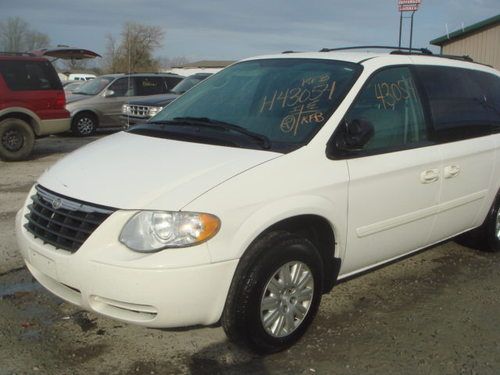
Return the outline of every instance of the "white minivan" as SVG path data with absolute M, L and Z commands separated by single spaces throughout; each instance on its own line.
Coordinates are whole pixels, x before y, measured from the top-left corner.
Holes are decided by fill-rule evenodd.
M 322 294 L 329 292 L 337 281 L 473 229 L 477 247 L 497 252 L 500 241 L 499 191 L 500 181 L 500 72 L 490 67 L 456 59 L 413 53 L 340 52 L 327 50 L 315 53 L 286 53 L 243 60 L 217 73 L 177 99 L 147 123 L 107 137 L 79 149 L 52 166 L 38 180 L 17 216 L 17 238 L 22 255 L 33 277 L 54 294 L 82 308 L 123 321 L 150 327 L 182 327 L 220 323 L 230 338 L 264 354 L 287 349 L 303 335 L 316 314 Z

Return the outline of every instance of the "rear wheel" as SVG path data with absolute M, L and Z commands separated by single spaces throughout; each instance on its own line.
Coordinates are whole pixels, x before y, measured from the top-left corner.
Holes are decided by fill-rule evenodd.
M 482 226 L 462 235 L 458 238 L 458 242 L 464 245 L 484 251 L 489 252 L 500 252 L 500 194 L 499 194 L 491 208 L 485 221 Z
M 94 134 L 96 130 L 97 126 L 97 119 L 95 115 L 91 113 L 85 112 L 76 115 L 73 119 L 71 129 L 74 134 L 81 137 L 89 136 Z
M 272 353 L 286 349 L 300 339 L 311 323 L 317 311 L 321 299 L 322 289 L 322 260 L 314 245 L 307 240 L 285 232 L 274 232 L 259 241 L 249 251 L 251 256 L 242 260 L 231 286 L 222 319 L 222 325 L 229 338 L 239 344 L 243 344 L 260 353 Z
M 34 144 L 35 137 L 32 128 L 23 120 L 15 118 L 9 118 L 0 122 L 0 158 L 7 161 L 13 161 L 24 160 L 31 154 Z

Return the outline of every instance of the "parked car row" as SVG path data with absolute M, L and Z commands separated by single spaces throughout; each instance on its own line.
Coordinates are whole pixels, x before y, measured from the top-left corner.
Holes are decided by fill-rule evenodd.
M 91 51 L 74 48 L 58 48 L 50 50 L 36 51 L 32 53 L 0 53 L 0 159 L 12 161 L 26 159 L 30 155 L 36 137 L 70 131 L 77 136 L 90 136 L 99 128 L 121 128 L 137 122 L 143 122 L 160 111 L 165 106 L 193 86 L 210 75 L 201 73 L 187 78 L 176 74 L 164 73 L 114 74 L 97 77 L 91 74 L 72 74 L 67 81 L 62 82 L 47 57 L 68 58 L 84 58 L 98 55 Z M 144 102 L 150 96 L 155 99 Z
M 212 75 L 212 73 L 197 73 L 185 78 L 181 81 L 171 90 L 167 94 L 155 95 L 145 98 L 135 100 L 131 100 L 122 106 L 122 123 L 126 128 L 136 124 L 144 123 L 157 114 L 167 105 L 200 82 Z
M 119 128 L 123 126 L 121 119 L 123 104 L 131 100 L 147 96 L 167 93 L 185 77 L 179 75 L 167 73 L 139 73 L 137 74 L 115 74 L 100 76 L 82 85 L 69 96 L 66 107 L 71 116 L 71 129 L 74 134 L 80 136 L 87 136 L 92 134 L 99 128 Z

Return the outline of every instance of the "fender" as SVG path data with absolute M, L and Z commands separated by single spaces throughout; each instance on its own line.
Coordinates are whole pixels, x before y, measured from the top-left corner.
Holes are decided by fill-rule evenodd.
M 31 127 L 32 125 L 33 130 L 36 135 L 39 135 L 41 131 L 40 129 L 40 125 L 41 119 L 32 111 L 26 108 L 22 107 L 8 107 L 8 108 L 1 110 L 0 111 L 0 117 L 11 114 L 16 113 L 20 113 L 29 116 L 32 120 L 30 123 Z
M 345 250 L 347 207 L 338 207 L 331 201 L 321 196 L 307 195 L 291 196 L 270 203 L 260 207 L 235 227 L 231 226 L 217 236 L 207 243 L 209 247 L 213 262 L 222 261 L 218 248 L 221 246 L 228 248 L 227 244 L 230 243 L 229 248 L 231 252 L 231 259 L 240 259 L 244 253 L 253 241 L 268 228 L 279 222 L 292 217 L 303 215 L 315 215 L 324 218 L 331 226 L 337 243 L 334 256 L 343 259 Z M 222 217 L 222 225 L 224 226 L 224 220 Z

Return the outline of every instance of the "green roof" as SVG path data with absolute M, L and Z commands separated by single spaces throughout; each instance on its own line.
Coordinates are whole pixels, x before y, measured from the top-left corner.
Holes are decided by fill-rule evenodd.
M 477 31 L 481 29 L 489 27 L 494 25 L 500 22 L 500 14 L 495 16 L 474 24 L 464 28 L 465 29 L 458 30 L 453 32 L 448 35 L 445 35 L 430 41 L 430 44 L 434 45 L 438 45 L 440 46 L 456 39 L 460 38 Z

